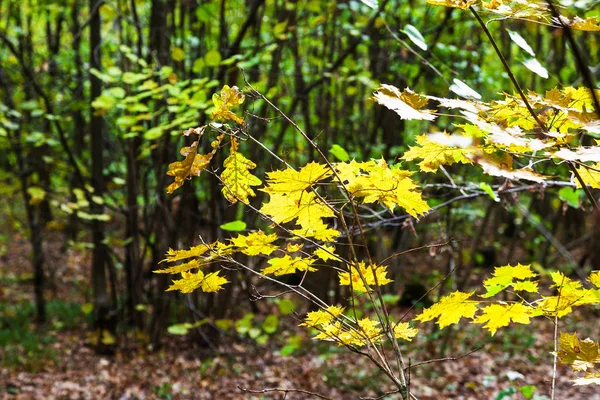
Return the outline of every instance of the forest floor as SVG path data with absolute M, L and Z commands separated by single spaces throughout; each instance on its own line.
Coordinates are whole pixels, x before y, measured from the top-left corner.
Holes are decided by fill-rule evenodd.
M 54 317 L 43 331 L 36 330 L 32 320 L 32 287 L 28 245 L 24 238 L 15 236 L 0 260 L 0 399 L 301 399 L 318 398 L 308 392 L 317 393 L 331 399 L 354 399 L 367 396 L 375 397 L 393 389 L 384 376 L 376 371 L 367 359 L 326 343 L 316 344 L 306 337 L 300 350 L 286 357 L 279 354 L 283 341 L 275 339 L 262 347 L 249 340 L 226 339 L 215 351 L 197 346 L 186 336 L 167 335 L 161 350 L 153 351 L 130 334 L 118 344 L 116 354 L 112 356 L 96 355 L 90 345 L 86 319 L 80 313 L 88 298 L 89 259 L 85 250 L 61 252 L 58 243 L 48 245 L 45 258 L 52 269 L 49 293 Z M 553 324 L 542 321 L 498 332 L 492 339 L 476 325 L 441 332 L 434 330 L 419 336 L 406 349 L 406 363 L 411 362 L 411 392 L 419 399 L 549 399 L 551 392 Z M 573 386 L 574 375 L 568 366 L 558 365 L 556 389 L 556 399 L 600 399 L 600 389 L 596 386 Z M 576 314 L 564 319 L 566 331 L 598 336 L 598 316 L 588 309 L 588 315 Z M 298 323 L 290 317 L 282 317 L 280 321 L 291 329 Z M 442 357 L 457 358 L 415 366 L 418 362 Z M 444 341 L 450 349 L 441 357 L 436 348 Z M 385 399 L 400 399 L 399 394 L 391 394 Z M 287 393 L 268 389 L 294 389 Z

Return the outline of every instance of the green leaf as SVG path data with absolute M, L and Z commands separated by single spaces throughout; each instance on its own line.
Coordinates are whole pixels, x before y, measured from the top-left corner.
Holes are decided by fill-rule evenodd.
M 218 50 L 214 49 L 206 53 L 205 58 L 204 56 L 205 63 L 207 66 L 214 67 L 218 66 L 220 63 L 222 58 L 220 53 Z
M 172 334 L 173 335 L 186 335 L 188 332 L 192 327 L 193 326 L 189 323 L 181 323 L 183 324 L 178 324 L 172 325 L 167 328 L 168 333 Z
M 82 305 L 81 306 L 81 310 L 85 315 L 89 315 L 93 310 L 94 309 L 94 305 L 91 303 L 86 303 Z
M 268 341 L 269 340 L 269 336 L 265 334 L 261 335 L 259 337 L 255 339 L 257 343 L 261 345 L 265 345 Z
M 245 230 L 247 225 L 244 221 L 237 220 L 235 221 L 230 222 L 220 225 L 221 230 L 230 231 L 237 232 Z
M 500 200 L 496 195 L 491 186 L 484 182 L 481 182 L 480 184 L 480 188 L 486 192 L 494 201 L 499 202 Z
M 215 321 L 215 325 L 220 329 L 224 331 L 226 331 L 230 329 L 233 325 L 233 320 L 229 319 L 220 319 Z
M 346 150 L 337 144 L 333 144 L 329 152 L 331 154 L 339 160 L 343 162 L 345 162 L 349 161 L 349 155 Z
M 185 58 L 185 53 L 183 49 L 179 47 L 172 47 L 171 52 L 172 59 L 177 62 L 183 61 Z
M 421 34 L 414 25 L 407 24 L 404 30 L 403 31 L 413 43 L 423 50 L 427 50 L 428 47 L 423 36 Z
M 532 398 L 537 390 L 537 387 L 534 385 L 526 385 L 519 388 L 519 392 L 528 400 Z
M 265 320 L 262 325 L 262 328 L 264 332 L 268 334 L 272 334 L 276 332 L 278 328 L 279 320 L 280 319 L 276 316 L 278 315 L 270 314 Z
M 282 315 L 286 315 L 291 313 L 295 311 L 296 307 L 295 303 L 292 300 L 288 299 L 280 299 L 278 303 L 277 303 L 279 310 Z
M 559 190 L 558 194 L 561 201 L 566 201 L 569 206 L 578 209 L 580 205 L 580 201 L 579 199 L 580 195 L 580 191 L 569 187 L 564 187 Z

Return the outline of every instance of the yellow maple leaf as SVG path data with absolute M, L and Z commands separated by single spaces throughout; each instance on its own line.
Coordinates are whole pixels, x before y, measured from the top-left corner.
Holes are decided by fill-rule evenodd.
M 422 198 L 417 186 L 409 177 L 413 173 L 396 168 L 392 170 L 385 160 L 381 159 L 376 163 L 361 166 L 360 169 L 365 170 L 366 173 L 350 177 L 346 186 L 349 192 L 354 196 L 359 197 L 363 197 L 362 203 L 380 203 L 385 205 L 388 209 L 393 210 L 397 205 L 406 210 L 406 212 L 415 217 L 422 215 L 430 209 L 430 208 Z
M 248 203 L 248 196 L 254 196 L 256 195 L 251 186 L 257 186 L 262 184 L 261 180 L 249 172 L 249 170 L 256 168 L 256 164 L 244 157 L 238 150 L 239 145 L 236 139 L 232 137 L 231 142 L 230 155 L 225 160 L 223 164 L 225 168 L 221 175 L 221 179 L 224 185 L 222 192 L 226 199 L 235 204 L 239 200 L 244 203 Z
M 511 321 L 517 323 L 526 324 L 530 324 L 530 318 L 534 316 L 534 310 L 532 307 L 519 303 L 512 304 L 492 304 L 482 308 L 482 314 L 473 319 L 472 323 L 485 324 L 484 327 L 489 330 L 492 336 L 496 333 L 497 329 L 509 325 Z
M 573 380 L 575 386 L 589 385 L 592 384 L 600 385 L 600 372 L 587 372 L 584 377 L 577 378 Z
M 205 275 L 200 269 L 197 273 L 182 272 L 182 279 L 178 280 L 174 280 L 172 285 L 166 291 L 178 290 L 182 293 L 190 293 L 199 288 L 205 292 L 215 292 L 222 289 L 222 285 L 229 282 L 225 278 L 218 275 L 220 271 L 219 271 Z
M 185 272 L 191 269 L 200 268 L 204 263 L 199 259 L 194 259 L 187 262 L 177 265 L 173 266 L 163 269 L 152 271 L 155 273 L 162 273 L 175 274 Z
M 354 266 L 350 266 L 350 272 L 339 272 L 338 274 L 341 286 L 351 286 L 353 290 L 364 293 L 368 291 L 366 286 L 364 280 L 368 286 L 375 286 L 377 285 L 382 286 L 394 282 L 387 278 L 387 266 L 366 265 L 362 260 L 358 265 L 358 269 Z
M 537 303 L 537 309 L 545 315 L 562 317 L 572 312 L 572 307 L 590 304 L 600 304 L 600 290 L 588 289 L 584 289 L 579 282 L 572 280 L 560 272 L 555 271 L 550 273 L 551 277 L 555 284 L 552 286 L 557 289 L 559 294 L 556 296 L 543 297 L 541 301 Z
M 508 265 L 495 268 L 492 278 L 487 279 L 483 282 L 486 293 L 479 297 L 487 298 L 493 296 L 511 285 L 515 284 L 514 286 L 515 290 L 523 290 L 533 292 L 537 291 L 537 284 L 534 285 L 534 282 L 527 281 L 527 283 L 518 281 L 523 281 L 526 279 L 533 278 L 537 276 L 531 269 L 529 265 L 524 265 L 518 264 L 515 266 Z M 514 279 L 518 280 L 516 283 Z M 535 287 L 535 290 L 531 290 Z
M 423 310 L 415 319 L 419 321 L 424 322 L 437 319 L 436 323 L 442 328 L 459 322 L 461 318 L 473 318 L 478 309 L 477 306 L 478 302 L 468 299 L 475 293 L 473 292 L 468 293 L 457 291 L 455 291 L 441 299 L 430 307 Z
M 293 258 L 286 254 L 285 256 L 278 258 L 273 258 L 269 259 L 268 264 L 272 266 L 263 269 L 262 273 L 266 275 L 272 274 L 278 276 L 295 273 L 297 271 L 307 271 L 311 272 L 316 271 L 316 268 L 311 267 L 315 259 L 296 257 Z
M 326 224 L 321 221 L 317 223 L 310 229 L 300 229 L 290 230 L 294 234 L 303 237 L 311 237 L 321 241 L 328 242 L 333 242 L 338 235 L 341 233 L 337 230 L 329 228 Z
M 418 164 L 420 168 L 423 172 L 436 172 L 440 165 L 451 165 L 456 163 L 471 164 L 473 163 L 467 156 L 474 151 L 467 148 L 455 147 L 443 144 L 437 141 L 432 141 L 428 135 L 421 135 L 416 138 L 417 146 L 409 146 L 410 150 L 401 157 L 405 160 L 410 161 L 417 159 L 423 159 Z M 444 133 L 445 136 L 450 137 L 447 133 Z
M 399 115 L 401 119 L 410 120 L 425 120 L 432 121 L 437 117 L 433 114 L 433 110 L 422 109 L 423 106 L 427 104 L 427 99 L 423 99 L 420 95 L 408 88 L 401 92 L 399 89 L 392 85 L 382 84 L 373 95 L 373 99 L 380 104 L 394 111 Z
M 302 249 L 304 245 L 301 243 L 288 243 L 288 245 L 286 247 L 286 251 L 289 253 L 293 253 L 297 252 L 301 249 Z
M 593 169 L 600 170 L 600 163 L 594 163 L 591 167 L 595 169 L 587 168 L 582 166 L 577 168 L 578 172 L 582 179 L 585 184 L 589 185 L 593 188 L 600 188 L 600 172 Z M 581 185 L 578 179 L 575 179 L 575 182 L 578 188 L 581 188 Z
M 592 271 L 589 276 L 588 280 L 595 286 L 600 289 L 600 271 Z
M 334 246 L 326 245 L 325 245 L 313 252 L 313 254 L 324 261 L 332 260 L 336 261 L 340 261 L 340 258 L 336 255 Z
M 238 248 L 243 253 L 247 255 L 254 256 L 259 254 L 270 255 L 273 251 L 277 249 L 277 246 L 270 244 L 278 239 L 277 234 L 266 234 L 261 231 L 255 232 L 246 235 L 239 235 L 235 238 L 230 239 L 231 243 Z
M 177 250 L 169 249 L 166 254 L 166 258 L 160 262 L 173 262 L 190 258 L 194 257 L 198 257 L 202 255 L 208 251 L 214 243 L 210 245 L 201 244 L 194 246 L 189 249 L 185 249 Z
M 212 97 L 214 106 L 213 113 L 213 118 L 216 120 L 232 120 L 240 124 L 244 124 L 243 119 L 235 114 L 230 110 L 232 107 L 243 103 L 245 99 L 245 95 L 235 86 L 231 87 L 224 85 L 220 94 L 214 93 Z
M 311 162 L 298 171 L 288 168 L 284 170 L 269 172 L 267 173 L 268 181 L 264 191 L 270 193 L 275 192 L 288 193 L 305 190 L 317 182 L 329 177 L 332 173 L 328 166 L 314 162 Z
M 598 343 L 593 342 L 591 339 L 580 340 L 576 333 L 570 334 L 561 332 L 559 340 L 559 349 L 558 353 L 561 363 L 573 366 L 572 367 L 573 371 L 586 371 L 595 367 L 594 363 L 600 363 L 600 356 Z
M 315 192 L 298 191 L 287 194 L 277 192 L 269 193 L 270 201 L 262 206 L 261 211 L 272 218 L 274 222 L 279 224 L 294 221 L 304 229 L 309 230 L 315 230 L 322 225 L 322 218 L 333 217 L 334 213 L 332 209 L 315 196 Z
M 303 323 L 299 324 L 299 326 L 317 327 L 321 325 L 329 324 L 333 319 L 342 314 L 344 307 L 336 306 L 330 306 L 323 310 L 313 311 L 308 313 Z
M 566 23 L 571 29 L 585 31 L 600 31 L 600 27 L 598 17 L 594 16 L 590 17 L 584 19 L 577 16 L 569 21 L 566 17 L 562 17 L 563 21 L 567 19 Z
M 419 333 L 419 329 L 410 327 L 409 323 L 405 322 L 399 322 L 394 325 L 393 329 L 395 338 L 403 339 L 407 341 L 411 341 Z
M 169 185 L 166 189 L 168 193 L 172 194 L 174 191 L 182 186 L 185 180 L 190 179 L 194 176 L 200 176 L 201 172 L 207 167 L 217 150 L 225 134 L 221 134 L 211 143 L 212 151 L 206 155 L 197 154 L 198 141 L 193 142 L 189 147 L 183 147 L 179 153 L 186 158 L 181 161 L 177 161 L 169 164 L 167 174 L 174 177 L 174 182 Z M 204 127 L 200 128 L 202 133 L 204 131 Z

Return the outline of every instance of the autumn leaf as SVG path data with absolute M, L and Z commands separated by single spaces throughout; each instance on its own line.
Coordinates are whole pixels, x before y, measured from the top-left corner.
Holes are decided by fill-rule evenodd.
M 221 175 L 221 179 L 224 185 L 222 192 L 226 199 L 235 204 L 238 200 L 244 203 L 248 203 L 248 197 L 256 195 L 251 186 L 257 186 L 262 184 L 261 180 L 249 172 L 249 170 L 256 168 L 256 164 L 244 157 L 238 150 L 239 145 L 236 139 L 232 137 L 231 141 L 230 154 L 225 160 L 223 164 L 225 168 Z
M 589 185 L 593 188 L 600 188 L 600 171 L 600 162 L 594 164 L 589 168 L 582 166 L 576 169 L 578 172 L 582 179 L 585 184 Z M 578 188 L 580 188 L 581 184 L 578 179 L 575 179 L 575 182 Z
M 198 257 L 206 253 L 211 247 L 205 244 L 200 244 L 187 249 L 175 250 L 171 249 L 167 250 L 166 258 L 160 262 L 173 262 L 190 258 L 194 257 Z
M 279 224 L 294 221 L 304 229 L 309 230 L 315 230 L 322 225 L 322 218 L 333 217 L 334 213 L 331 208 L 318 198 L 314 192 L 298 191 L 287 194 L 277 192 L 269 193 L 270 197 L 270 201 L 262 206 L 261 212 L 271 217 L 275 223 Z
M 313 311 L 308 313 L 303 323 L 299 324 L 299 326 L 303 326 L 316 327 L 320 325 L 328 324 L 336 317 L 342 314 L 344 307 L 336 306 L 330 306 L 323 310 Z
M 443 298 L 439 301 L 430 307 L 423 310 L 415 319 L 419 321 L 424 322 L 437 319 L 436 323 L 442 328 L 459 322 L 461 318 L 473 318 L 478 309 L 477 306 L 478 302 L 469 299 L 475 292 L 466 293 L 457 291 L 443 297 Z
M 267 173 L 268 181 L 264 191 L 268 193 L 278 192 L 283 193 L 290 193 L 298 191 L 302 191 L 310 187 L 316 183 L 330 176 L 333 172 L 326 166 L 315 162 L 311 162 L 298 171 L 288 168 L 284 170 L 269 172 Z
M 418 333 L 420 329 L 412 328 L 410 327 L 409 323 L 405 322 L 399 322 L 394 325 L 393 329 L 394 333 L 394 337 L 408 341 L 412 341 L 412 340 Z
M 277 234 L 266 234 L 261 231 L 255 232 L 246 235 L 238 235 L 237 237 L 230 240 L 232 244 L 238 248 L 241 252 L 247 255 L 254 256 L 259 254 L 270 255 L 273 251 L 277 249 L 277 246 L 270 244 L 278 239 Z
M 600 385 L 600 372 L 587 372 L 584 377 L 581 377 L 573 380 L 575 386 L 589 385 L 591 384 Z
M 534 282 L 524 280 L 538 276 L 531 270 L 530 265 L 524 265 L 518 264 L 515 266 L 508 265 L 495 268 L 492 278 L 486 279 L 483 283 L 487 292 L 479 297 L 488 298 L 493 296 L 511 285 L 518 291 L 537 292 L 537 284 Z
M 271 267 L 264 268 L 262 271 L 263 274 L 268 275 L 272 274 L 278 276 L 289 274 L 292 274 L 298 271 L 305 271 L 312 272 L 317 270 L 310 266 L 314 263 L 314 259 L 297 257 L 293 258 L 286 254 L 285 256 L 278 258 L 273 258 L 269 259 L 268 263 Z
M 240 117 L 233 113 L 230 109 L 235 106 L 243 103 L 245 99 L 244 94 L 236 86 L 230 87 L 228 85 L 224 85 L 220 94 L 215 93 L 212 98 L 214 106 L 213 113 L 213 118 L 216 120 L 232 120 L 239 124 L 244 124 L 244 120 Z
M 204 292 L 215 292 L 222 289 L 222 285 L 229 282 L 225 278 L 218 275 L 220 271 L 219 271 L 205 275 L 200 269 L 197 273 L 182 272 L 182 279 L 178 280 L 174 280 L 172 285 L 166 290 L 169 291 L 177 290 L 183 293 L 190 293 L 199 288 Z
M 194 176 L 200 176 L 201 173 L 209 164 L 225 135 L 221 134 L 211 143 L 212 151 L 206 155 L 197 154 L 198 141 L 193 142 L 189 147 L 183 147 L 179 153 L 186 158 L 182 161 L 179 161 L 169 164 L 167 175 L 174 177 L 174 182 L 167 187 L 167 192 L 171 194 L 177 189 L 181 187 L 186 179 L 190 179 Z M 203 132 L 205 127 L 199 128 Z
M 589 276 L 589 278 L 588 278 L 591 283 L 599 289 L 600 289 L 600 271 L 592 271 Z
M 446 145 L 436 141 L 431 140 L 429 135 L 420 135 L 416 139 L 418 146 L 409 146 L 409 150 L 401 157 L 405 160 L 410 161 L 417 159 L 423 159 L 418 164 L 420 168 L 423 172 L 436 172 L 441 165 L 451 165 L 457 163 L 472 164 L 472 161 L 466 156 L 474 151 L 468 148 L 464 148 Z M 444 132 L 444 136 L 450 140 L 451 136 Z
M 454 8 L 467 9 L 473 5 L 478 2 L 475 0 L 427 0 L 427 3 L 433 5 L 448 7 Z
M 350 266 L 350 272 L 339 272 L 338 274 L 341 286 L 351 286 L 353 290 L 360 292 L 367 292 L 367 287 L 365 287 L 365 281 L 368 286 L 382 286 L 394 282 L 387 278 L 387 266 L 366 265 L 362 260 L 358 265 L 358 269 L 354 266 Z
M 595 342 L 588 338 L 582 341 L 578 338 L 576 333 L 570 334 L 561 332 L 559 340 L 559 348 L 558 355 L 561 363 L 573 366 L 572 367 L 573 371 L 585 371 L 594 368 L 594 363 L 600 363 L 600 356 L 598 343 Z
M 194 259 L 187 262 L 173 266 L 163 269 L 152 271 L 155 273 L 161 273 L 176 274 L 188 271 L 191 269 L 199 268 L 204 264 L 200 259 Z
M 534 316 L 534 309 L 521 303 L 515 303 L 513 304 L 492 304 L 482 308 L 482 314 L 473 319 L 472 323 L 485 324 L 484 327 L 489 330 L 492 336 L 496 333 L 497 329 L 509 325 L 511 321 L 515 323 L 528 324 L 530 323 L 530 318 Z
M 382 84 L 373 95 L 373 99 L 380 104 L 394 111 L 399 115 L 401 119 L 410 120 L 422 120 L 433 121 L 436 117 L 431 110 L 421 110 L 427 103 L 427 99 L 422 97 L 408 88 L 401 92 L 399 89 L 391 85 Z
M 335 246 L 325 245 L 320 248 L 317 249 L 312 253 L 319 258 L 324 261 L 332 260 L 337 261 L 341 261 L 339 257 L 335 254 Z

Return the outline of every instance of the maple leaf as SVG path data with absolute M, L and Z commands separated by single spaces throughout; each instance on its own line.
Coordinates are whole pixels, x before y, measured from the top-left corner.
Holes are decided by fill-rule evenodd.
M 278 258 L 273 258 L 269 259 L 268 264 L 272 266 L 263 269 L 262 273 L 266 275 L 272 274 L 278 276 L 295 273 L 297 271 L 307 271 L 312 272 L 317 270 L 311 266 L 315 259 L 297 257 L 293 258 L 288 255 Z
M 600 26 L 598 21 L 598 17 L 594 16 L 583 19 L 583 18 L 576 16 L 571 20 L 563 16 L 558 16 L 564 24 L 575 30 L 588 31 L 600 31 Z
M 169 249 L 166 254 L 166 258 L 160 262 L 173 262 L 203 255 L 205 253 L 210 249 L 212 245 L 200 244 L 187 249 L 177 250 Z
M 199 288 L 204 292 L 215 292 L 222 289 L 222 285 L 229 282 L 225 278 L 218 275 L 220 271 L 219 271 L 205 275 L 200 269 L 197 273 L 182 272 L 182 279 L 178 280 L 174 280 L 172 285 L 166 291 L 178 290 L 182 293 L 190 293 Z
M 380 285 L 381 286 L 394 282 L 387 278 L 387 267 L 385 266 L 367 265 L 362 261 L 358 263 L 358 270 L 355 266 L 351 266 L 349 272 L 339 272 L 338 274 L 340 281 L 340 285 L 351 286 L 353 290 L 360 292 L 367 292 L 367 288 L 365 287 L 365 283 L 361 277 L 361 273 L 367 285 L 372 286 Z
M 466 293 L 458 291 L 455 291 L 448 295 L 443 297 L 436 303 L 430 307 L 423 310 L 415 319 L 419 321 L 424 322 L 437 319 L 436 323 L 442 328 L 459 322 L 461 318 L 472 318 L 477 310 L 477 306 L 478 302 L 469 299 L 475 292 Z
M 595 286 L 600 289 L 600 271 L 592 271 L 589 276 L 588 280 Z
M 570 334 L 561 332 L 559 339 L 559 348 L 558 355 L 561 363 L 573 366 L 572 367 L 573 371 L 585 371 L 594 367 L 594 363 L 600 363 L 600 356 L 598 343 L 593 342 L 592 340 L 588 338 L 582 341 L 578 338 L 576 333 Z
M 555 284 L 553 285 L 559 292 L 559 296 L 544 297 L 537 305 L 538 310 L 546 315 L 562 317 L 572 312 L 572 307 L 590 304 L 596 304 L 600 303 L 600 290 L 588 289 L 582 288 L 581 283 L 572 280 L 560 272 L 555 271 L 550 273 L 551 277 Z
M 451 165 L 457 163 L 472 164 L 472 161 L 466 156 L 474 151 L 472 149 L 449 146 L 436 141 L 431 140 L 429 135 L 421 135 L 416 138 L 416 141 L 419 146 L 409 146 L 409 150 L 401 157 L 405 160 L 410 161 L 417 159 L 423 159 L 418 164 L 420 168 L 423 172 L 436 172 L 440 165 Z M 445 137 L 450 138 L 451 136 L 444 132 Z
M 277 246 L 270 244 L 279 238 L 274 234 L 266 234 L 261 231 L 248 234 L 247 236 L 239 235 L 235 238 L 229 239 L 234 246 L 238 247 L 241 252 L 247 255 L 254 256 L 259 254 L 270 255 L 273 251 L 277 249 Z
M 201 172 L 207 167 L 217 150 L 225 134 L 221 134 L 211 143 L 212 151 L 206 155 L 197 154 L 198 141 L 193 142 L 189 147 L 183 147 L 180 151 L 181 155 L 186 158 L 182 161 L 177 161 L 169 164 L 167 174 L 174 177 L 174 182 L 169 185 L 166 189 L 168 193 L 172 194 L 174 191 L 182 186 L 185 180 L 190 179 L 194 176 L 200 176 Z M 205 127 L 197 128 L 204 132 Z
M 405 322 L 400 322 L 395 324 L 393 329 L 395 338 L 403 339 L 407 341 L 411 341 L 418 333 L 420 329 L 412 328 L 410 327 L 409 323 Z
M 304 229 L 309 230 L 316 230 L 323 225 L 322 218 L 331 217 L 335 216 L 333 210 L 317 197 L 314 192 L 298 191 L 287 194 L 277 192 L 269 193 L 270 201 L 262 206 L 261 211 L 272 218 L 274 222 L 279 224 L 294 221 Z
M 341 233 L 337 230 L 329 228 L 328 226 L 321 221 L 315 224 L 312 228 L 308 229 L 300 229 L 290 230 L 294 234 L 303 237 L 312 237 L 318 240 L 326 242 L 333 242 L 338 235 Z
M 228 85 L 224 85 L 220 94 L 215 93 L 212 97 L 214 106 L 213 113 L 213 118 L 217 120 L 232 120 L 240 124 L 244 124 L 243 119 L 230 111 L 231 108 L 244 102 L 245 98 L 244 94 L 236 86 L 230 87 Z
M 341 261 L 339 257 L 335 254 L 335 246 L 325 245 L 313 252 L 313 254 L 324 261 L 332 260 L 337 261 Z
M 222 192 L 226 199 L 235 204 L 239 200 L 244 203 L 248 203 L 248 196 L 254 196 L 256 195 L 251 186 L 257 186 L 262 184 L 261 180 L 249 172 L 249 170 L 256 168 L 256 164 L 244 157 L 238 150 L 239 145 L 236 139 L 232 137 L 231 141 L 230 154 L 225 160 L 223 164 L 225 168 L 221 175 L 221 179 L 224 185 Z
M 399 115 L 401 119 L 410 120 L 425 120 L 432 121 L 437 117 L 432 114 L 433 110 L 421 110 L 422 107 L 427 104 L 427 99 L 422 97 L 407 87 L 402 93 L 399 89 L 392 85 L 382 84 L 373 95 L 373 99 L 380 104 L 394 111 Z
M 200 268 L 204 263 L 198 259 L 194 259 L 187 262 L 177 265 L 173 266 L 163 269 L 152 271 L 155 273 L 162 273 L 175 274 L 185 272 L 191 269 Z
M 288 243 L 288 245 L 286 247 L 286 251 L 289 253 L 293 253 L 297 252 L 301 249 L 302 249 L 304 245 L 301 243 Z
M 526 324 L 530 324 L 530 318 L 534 316 L 534 309 L 526 305 L 519 303 L 512 304 L 492 304 L 482 308 L 482 314 L 475 318 L 471 323 L 485 324 L 484 327 L 489 330 L 492 336 L 496 333 L 497 329 L 509 325 L 511 321 L 517 323 Z
M 551 154 L 555 157 L 560 159 L 569 161 L 592 162 L 600 162 L 600 146 L 593 146 L 589 147 L 580 147 L 573 150 L 563 148 Z
M 336 306 L 330 306 L 323 310 L 313 311 L 308 313 L 303 323 L 299 324 L 299 326 L 303 326 L 316 327 L 322 325 L 329 324 L 333 319 L 342 314 L 344 307 Z
M 520 169 L 514 170 L 481 153 L 470 155 L 470 159 L 475 163 L 479 165 L 486 174 L 505 178 L 513 180 L 526 180 L 540 183 L 549 177 L 544 176 L 530 170 L 524 169 Z
M 596 372 L 592 373 L 591 372 L 587 372 L 584 377 L 578 378 L 573 380 L 575 386 L 588 385 L 593 384 L 600 385 L 600 372 Z
M 496 267 L 492 276 L 494 277 L 484 280 L 484 286 L 487 292 L 479 297 L 488 298 L 495 295 L 506 288 L 512 285 L 517 291 L 522 290 L 532 292 L 537 291 L 537 283 L 528 281 L 522 282 L 514 282 L 516 279 L 522 281 L 526 279 L 533 278 L 537 276 L 533 271 L 531 271 L 530 265 L 524 265 L 518 264 L 515 266 L 508 265 L 500 267 Z
M 267 173 L 268 181 L 264 191 L 268 193 L 277 192 L 286 193 L 290 193 L 298 191 L 302 191 L 308 188 L 317 182 L 329 177 L 332 173 L 328 166 L 314 162 L 311 162 L 298 171 L 288 168 L 284 170 L 269 172 Z
M 397 206 L 404 208 L 406 212 L 415 217 L 422 215 L 430 209 L 428 205 L 422 198 L 417 186 L 409 177 L 412 173 L 397 168 L 392 170 L 385 160 L 381 159 L 378 162 L 359 167 L 365 170 L 366 174 L 361 174 L 349 179 L 349 182 L 346 187 L 351 194 L 358 197 L 364 197 L 362 203 L 373 203 L 375 202 L 384 204 L 388 209 L 392 210 Z
M 600 172 L 596 171 L 600 169 L 600 163 L 596 163 L 591 166 L 593 169 L 582 166 L 576 169 L 578 172 L 582 179 L 585 184 L 589 185 L 593 188 L 600 188 Z M 575 182 L 578 188 L 580 188 L 581 184 L 577 178 Z

